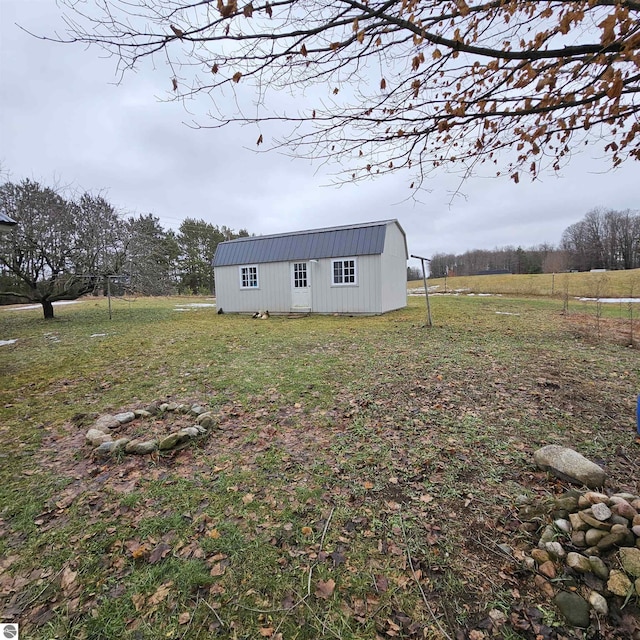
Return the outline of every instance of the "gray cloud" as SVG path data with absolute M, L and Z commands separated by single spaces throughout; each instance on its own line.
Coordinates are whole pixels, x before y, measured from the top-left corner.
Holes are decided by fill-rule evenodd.
M 147 66 L 118 83 L 115 60 L 102 58 L 98 50 L 37 40 L 15 26 L 16 22 L 38 34 L 64 30 L 54 0 L 2 0 L 0 7 L 0 60 L 3 91 L 0 100 L 0 163 L 15 181 L 29 176 L 48 184 L 56 181 L 90 191 L 104 190 L 113 204 L 126 211 L 156 214 L 166 227 L 176 228 L 187 215 L 259 234 L 397 217 L 407 232 L 411 252 L 427 256 L 440 251 L 457 253 L 468 249 L 559 242 L 562 231 L 596 205 L 618 209 L 639 208 L 637 181 L 638 166 L 630 164 L 614 172 L 602 172 L 607 166 L 588 156 L 591 148 L 576 156 L 560 177 L 544 175 L 538 182 L 514 184 L 507 179 L 477 178 L 463 184 L 464 196 L 451 197 L 458 187 L 457 177 L 445 174 L 428 180 L 417 202 L 409 197 L 410 176 L 399 174 L 363 183 L 331 187 L 331 174 L 340 167 L 315 165 L 305 160 L 293 160 L 280 152 L 258 153 L 254 152 L 258 129 L 252 126 L 194 130 L 185 124 L 201 118 L 212 106 L 206 97 L 184 104 L 163 102 L 171 86 L 170 72 L 160 62 L 155 70 Z M 270 140 L 273 132 L 265 128 L 265 140 Z

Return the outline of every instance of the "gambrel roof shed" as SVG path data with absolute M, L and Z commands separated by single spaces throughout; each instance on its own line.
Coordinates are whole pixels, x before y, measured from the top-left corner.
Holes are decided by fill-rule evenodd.
M 397 219 L 254 237 L 245 237 L 219 244 L 214 259 L 218 307 L 227 312 L 254 312 L 260 309 L 267 309 L 272 312 L 367 313 L 379 313 L 406 306 L 406 263 L 408 256 L 405 234 Z

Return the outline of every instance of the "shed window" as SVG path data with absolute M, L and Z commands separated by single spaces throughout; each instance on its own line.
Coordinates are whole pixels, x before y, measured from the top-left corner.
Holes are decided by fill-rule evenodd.
M 293 272 L 294 278 L 294 288 L 308 288 L 307 267 L 307 263 L 294 263 L 294 268 Z
M 240 275 L 241 287 L 242 289 L 253 288 L 258 288 L 258 266 L 244 266 L 240 268 Z
M 352 285 L 357 283 L 356 275 L 356 260 L 352 258 L 347 259 L 333 260 L 332 265 L 333 279 L 332 281 L 334 285 Z

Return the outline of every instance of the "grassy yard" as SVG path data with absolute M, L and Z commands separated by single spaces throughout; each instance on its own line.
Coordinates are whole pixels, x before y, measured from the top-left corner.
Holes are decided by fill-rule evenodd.
M 424 299 L 411 296 L 409 308 L 379 317 L 274 317 L 266 321 L 216 313 L 214 308 L 188 306 L 203 299 L 158 299 L 116 300 L 111 321 L 102 298 L 56 308 L 57 319 L 46 323 L 39 312 L 0 308 L 0 340 L 17 340 L 0 348 L 2 457 L 0 491 L 0 603 L 4 621 L 20 622 L 23 637 L 41 639 L 271 638 L 276 639 L 463 638 L 493 611 L 508 613 L 521 604 L 543 607 L 548 624 L 569 636 L 529 574 L 496 546 L 506 542 L 519 554 L 531 548 L 533 536 L 518 527 L 518 505 L 524 497 L 544 499 L 567 487 L 535 469 L 531 453 L 547 443 L 566 444 L 607 467 L 609 488 L 640 494 L 640 449 L 635 440 L 635 403 L 640 386 L 637 349 L 629 348 L 630 322 L 625 314 L 616 319 L 592 306 L 564 315 L 562 299 L 433 296 L 434 327 L 424 327 Z M 156 400 L 201 404 L 217 416 L 218 426 L 188 448 L 161 455 L 94 460 L 83 436 L 97 415 L 144 407 Z M 146 419 L 148 429 L 167 429 L 187 418 L 167 413 Z M 511 640 L 530 637 L 505 623 L 499 636 Z
M 572 299 L 581 297 L 594 298 L 626 298 L 633 297 L 640 298 L 640 269 L 619 271 L 547 274 L 538 274 L 475 276 L 465 276 L 434 279 L 429 279 L 429 287 L 436 287 L 439 292 L 462 290 L 478 293 L 496 293 L 521 296 L 551 296 L 559 299 L 566 296 Z M 422 279 L 410 283 L 410 288 L 423 286 Z

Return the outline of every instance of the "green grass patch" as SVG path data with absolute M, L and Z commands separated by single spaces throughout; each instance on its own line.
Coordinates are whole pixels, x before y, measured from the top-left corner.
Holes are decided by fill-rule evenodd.
M 590 306 L 563 314 L 563 299 L 502 297 L 433 296 L 434 327 L 425 328 L 424 300 L 411 296 L 408 308 L 378 317 L 273 317 L 265 323 L 204 308 L 177 313 L 185 299 L 114 300 L 111 321 L 104 300 L 91 298 L 56 310 L 57 320 L 44 322 L 39 311 L 0 310 L 0 339 L 18 339 L 0 348 L 2 457 L 0 469 L 0 549 L 3 559 L 0 592 L 5 619 L 18 621 L 29 638 L 314 638 L 443 637 L 469 631 L 494 608 L 506 612 L 517 603 L 547 605 L 524 577 L 518 587 L 505 588 L 503 560 L 489 550 L 501 542 L 526 550 L 532 539 L 512 526 L 518 496 L 552 493 L 557 487 L 531 463 L 533 450 L 548 443 L 565 444 L 606 465 L 611 488 L 639 493 L 633 407 L 640 384 L 636 350 L 628 348 L 628 320 Z M 143 407 L 158 399 L 200 404 L 218 415 L 219 426 L 184 450 L 155 456 L 92 460 L 83 435 L 98 414 Z M 168 414 L 131 425 L 142 434 L 153 425 L 168 431 L 177 417 Z M 502 637 L 520 637 L 507 624 Z

